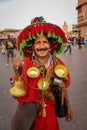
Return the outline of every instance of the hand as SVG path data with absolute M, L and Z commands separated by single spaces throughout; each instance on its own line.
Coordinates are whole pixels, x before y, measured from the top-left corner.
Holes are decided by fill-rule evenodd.
M 67 111 L 67 115 L 65 119 L 65 120 L 69 122 L 72 121 L 73 117 L 73 113 L 70 107 L 68 107 Z
M 16 77 L 20 76 L 22 73 L 22 61 L 17 57 L 14 58 L 12 64 L 13 62 L 13 66 L 14 72 Z

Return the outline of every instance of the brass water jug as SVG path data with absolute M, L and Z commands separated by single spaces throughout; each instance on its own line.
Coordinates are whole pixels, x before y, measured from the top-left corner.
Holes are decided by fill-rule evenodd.
M 23 86 L 23 82 L 19 76 L 18 80 L 15 81 L 12 88 L 10 90 L 10 94 L 14 97 L 21 97 L 26 95 L 26 92 Z

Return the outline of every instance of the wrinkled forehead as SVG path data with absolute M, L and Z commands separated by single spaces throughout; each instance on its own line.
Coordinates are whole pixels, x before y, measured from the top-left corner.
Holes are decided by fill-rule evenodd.
M 48 38 L 44 35 L 45 36 L 39 37 L 37 37 L 34 42 L 34 43 L 40 41 L 48 41 L 49 42 Z

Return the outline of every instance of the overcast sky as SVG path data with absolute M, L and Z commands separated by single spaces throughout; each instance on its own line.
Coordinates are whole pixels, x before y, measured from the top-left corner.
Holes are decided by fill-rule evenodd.
M 31 19 L 37 16 L 44 16 L 45 20 L 48 22 L 50 22 L 56 24 L 61 27 L 63 26 L 65 20 L 69 26 L 69 30 L 71 30 L 71 28 L 72 24 L 76 24 L 77 22 L 77 12 L 76 7 L 78 3 L 78 0 L 0 0 L 0 30 L 2 30 L 7 28 L 22 29 L 26 27 L 26 26 L 30 24 Z

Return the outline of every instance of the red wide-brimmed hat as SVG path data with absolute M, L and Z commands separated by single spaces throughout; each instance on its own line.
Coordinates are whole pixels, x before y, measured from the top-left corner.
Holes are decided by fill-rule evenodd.
M 50 42 L 51 48 L 51 54 L 56 56 L 61 53 L 63 52 L 65 45 L 67 42 L 67 40 L 65 34 L 62 29 L 58 26 L 54 24 L 47 22 L 46 22 L 42 16 L 38 17 L 35 17 L 35 18 L 31 20 L 31 24 L 25 28 L 23 30 L 18 37 L 18 48 L 22 57 L 22 58 L 27 57 L 29 57 L 32 53 L 32 49 L 33 41 L 37 38 L 35 37 L 40 37 L 44 35 L 46 35 Z

